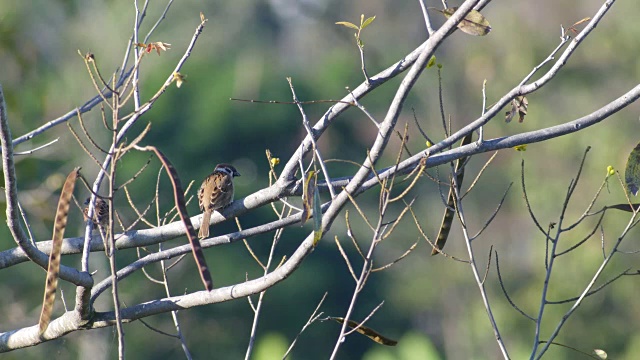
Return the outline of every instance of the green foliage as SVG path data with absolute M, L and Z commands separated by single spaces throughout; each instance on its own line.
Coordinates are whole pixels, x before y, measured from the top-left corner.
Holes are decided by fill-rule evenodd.
M 426 68 L 430 68 L 436 64 L 436 56 L 434 55 L 432 55 L 426 66 Z
M 364 48 L 364 44 L 361 38 L 361 34 L 362 30 L 371 24 L 375 20 L 376 16 L 369 17 L 365 21 L 364 14 L 362 14 L 360 20 L 360 25 L 358 26 L 350 22 L 344 21 L 336 22 L 337 25 L 341 25 L 355 30 L 357 31 L 354 35 L 356 39 L 356 42 L 359 48 L 362 49 Z
M 259 337 L 258 341 L 256 343 L 254 352 L 252 358 L 256 360 L 269 360 L 282 358 L 286 351 L 289 345 L 289 340 L 282 334 L 275 332 L 270 332 Z
M 366 0 L 340 3 L 310 22 L 284 21 L 278 10 L 248 2 L 229 2 L 213 8 L 208 27 L 182 73 L 189 79 L 179 90 L 172 86 L 147 116 L 153 125 L 148 141 L 158 146 L 172 159 L 185 183 L 201 180 L 218 161 L 243 161 L 254 173 L 238 180 L 237 196 L 244 196 L 267 184 L 266 147 L 283 160 L 290 156 L 302 135 L 300 116 L 294 106 L 241 103 L 227 100 L 231 97 L 264 100 L 291 100 L 284 76 L 293 76 L 301 100 L 340 98 L 362 81 L 352 63 L 359 61 L 331 23 L 341 14 L 359 14 L 364 8 L 380 9 L 383 3 Z M 75 50 L 94 50 L 106 74 L 119 66 L 131 26 L 131 3 L 77 3 L 73 12 L 59 2 L 1 2 L 0 12 L 6 15 L 0 26 L 0 60 L 14 138 L 80 105 L 95 94 Z M 412 255 L 389 271 L 373 275 L 360 307 L 370 309 L 383 299 L 388 302 L 375 316 L 376 329 L 404 335 L 393 350 L 350 335 L 338 357 L 378 359 L 440 358 L 431 341 L 446 355 L 444 329 L 456 329 L 474 353 L 493 354 L 495 343 L 467 268 L 443 258 L 428 258 L 429 249 L 423 241 Z M 593 10 L 587 2 L 573 4 L 569 10 L 547 13 L 523 4 L 485 8 L 495 30 L 482 40 L 460 35 L 438 50 L 438 61 L 448 64 L 443 73 L 443 99 L 455 129 L 478 117 L 483 79 L 488 79 L 487 99 L 490 104 L 547 56 L 557 44 L 558 26 Z M 527 159 L 526 177 L 534 210 L 545 224 L 553 220 L 585 146 L 594 147 L 584 171 L 590 175 L 582 179 L 572 216 L 576 217 L 602 179 L 602 170 L 609 164 L 621 169 L 629 149 L 637 145 L 637 113 L 626 111 L 616 114 L 615 127 L 607 122 L 570 136 L 539 144 L 525 153 L 503 152 L 468 199 L 467 214 L 485 214 L 511 180 L 520 182 L 520 157 Z M 523 123 L 490 122 L 485 128 L 488 139 L 533 130 L 580 117 L 636 83 L 640 75 L 637 57 L 622 55 L 634 53 L 640 28 L 624 16 L 638 10 L 634 2 L 618 2 L 616 11 L 575 54 L 560 79 L 529 98 L 536 107 Z M 264 321 L 260 323 L 255 356 L 280 357 L 325 290 L 330 291 L 323 312 L 341 315 L 353 285 L 333 242 L 321 242 L 298 271 L 266 294 Z M 516 187 L 485 237 L 477 241 L 479 254 L 487 254 L 491 244 L 499 251 L 501 268 L 510 275 L 505 284 L 515 302 L 531 315 L 538 306 L 545 245 L 527 215 Z M 565 340 L 585 350 L 604 348 L 612 359 L 635 358 L 640 348 L 636 286 L 630 276 L 611 286 L 611 295 L 594 294 L 569 322 Z M 63 125 L 17 148 L 22 151 L 58 137 L 62 140 L 49 150 L 17 159 L 20 197 L 38 242 L 50 238 L 56 198 L 47 195 L 58 190 L 55 179 L 79 164 L 89 175 L 96 171 Z M 245 353 L 252 315 L 245 299 L 178 313 L 194 358 L 207 358 L 215 351 L 240 359 Z M 394 2 L 394 8 L 373 22 L 373 16 L 345 28 L 360 32 L 364 27 L 375 42 L 367 42 L 368 62 L 376 71 L 387 67 L 425 39 L 421 15 L 413 2 Z M 45 273 L 30 263 L 0 273 L 0 318 L 5 329 L 20 323 L 36 324 Z M 362 162 L 360 151 L 375 134 L 358 109 L 349 109 L 319 143 L 326 158 L 341 157 Z M 486 283 L 513 358 L 526 358 L 531 344 L 532 323 L 519 315 L 502 297 L 492 263 Z M 64 339 L 10 354 L 5 358 L 83 358 L 82 346 L 102 346 L 115 355 L 112 329 L 73 334 Z M 398 123 L 412 122 L 411 106 L 433 141 L 441 139 L 436 71 L 425 72 Z M 557 297 L 575 295 L 601 254 L 599 241 L 587 242 L 587 255 L 563 257 L 564 267 L 552 278 Z M 138 358 L 181 357 L 179 344 L 136 323 L 125 325 L 130 353 Z M 225 246 L 206 253 L 222 285 L 260 272 L 251 258 L 238 247 Z M 194 9 L 211 6 L 192 1 L 172 7 L 155 40 L 173 44 L 174 50 L 191 37 Z M 326 359 L 337 334 L 336 328 L 314 323 L 300 339 L 292 359 Z M 443 208 L 437 186 L 424 178 L 415 207 L 428 234 L 435 235 Z M 175 53 L 169 52 L 143 64 L 143 96 L 149 97 L 171 72 Z M 415 228 L 406 224 L 389 240 L 390 250 L 375 255 L 380 264 L 393 260 L 416 238 Z M 363 102 L 376 118 L 382 117 L 398 79 L 372 93 Z M 172 273 L 175 293 L 200 286 L 189 261 L 182 261 Z M 138 202 L 148 198 L 159 165 L 145 173 L 130 187 Z M 286 231 L 278 255 L 289 255 L 299 237 L 307 233 L 301 228 Z M 140 298 L 142 275 L 121 283 L 128 303 Z M 120 163 L 123 178 L 133 175 L 148 157 L 134 154 L 129 162 Z M 465 254 L 456 222 L 447 245 L 454 254 Z M 274 216 L 267 210 L 239 218 L 243 224 L 258 224 Z M 627 201 L 619 187 L 611 185 L 605 203 L 619 203 Z M 80 235 L 81 213 L 71 209 L 70 236 Z M 251 242 L 261 257 L 268 253 L 269 234 Z M 329 106 L 311 105 L 305 107 L 313 124 Z M 91 131 L 101 127 L 99 110 L 85 116 Z M 620 216 L 606 217 L 604 227 L 611 230 L 626 220 Z M 161 315 L 151 318 L 165 330 L 173 328 L 170 317 Z M 332 163 L 329 169 L 335 177 L 345 174 L 348 165 Z M 407 146 L 413 150 L 425 148 L 421 136 L 412 136 Z M 6 229 L 2 227 L 3 250 L 16 247 Z M 145 296 L 162 296 L 163 289 L 145 283 Z M 136 253 L 124 251 L 117 257 L 120 265 L 136 259 Z M 376 197 L 360 199 L 368 211 L 376 211 Z M 471 174 L 480 167 L 484 158 L 478 155 L 468 164 Z M 343 222 L 335 222 L 329 235 L 345 231 Z M 575 359 L 575 353 L 561 351 L 553 358 Z M 62 283 L 68 305 L 74 288 Z M 65 257 L 62 262 L 77 266 L 78 257 Z M 233 231 L 234 224 L 222 224 L 216 231 Z M 620 267 L 638 267 L 629 256 Z M 477 231 L 484 217 L 469 219 Z M 428 326 L 436 335 L 430 340 L 422 335 Z M 613 230 L 605 234 L 607 246 L 615 234 Z M 388 166 L 394 159 L 385 158 L 381 166 Z M 366 229 L 357 221 L 353 231 Z M 448 167 L 440 167 L 441 180 Z M 527 13 L 528 22 L 516 14 Z M 108 271 L 100 264 L 99 275 Z M 162 12 L 156 7 L 148 16 Z

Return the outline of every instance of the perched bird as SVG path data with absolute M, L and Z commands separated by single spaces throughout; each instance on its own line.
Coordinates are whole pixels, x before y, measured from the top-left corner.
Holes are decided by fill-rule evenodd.
M 209 227 L 211 214 L 215 210 L 219 210 L 230 204 L 233 200 L 234 194 L 233 177 L 240 176 L 240 173 L 231 165 L 222 163 L 217 165 L 212 173 L 205 178 L 198 192 L 199 207 L 204 213 L 199 231 L 199 238 L 205 238 L 209 236 Z
M 96 197 L 93 221 L 94 225 L 104 228 L 108 227 L 109 213 L 109 207 L 108 202 L 103 199 L 99 197 Z M 86 221 L 88 218 L 88 206 L 90 202 L 90 198 L 87 198 L 84 203 L 85 207 L 83 208 L 84 220 Z
M 100 233 L 100 235 L 103 241 L 105 251 L 108 257 L 111 253 L 111 248 L 107 239 L 109 218 L 109 203 L 100 197 L 96 197 L 93 218 L 93 223 L 95 227 Z M 83 208 L 84 220 L 86 221 L 88 218 L 88 212 L 89 208 L 90 198 L 87 198 L 84 203 L 85 207 Z

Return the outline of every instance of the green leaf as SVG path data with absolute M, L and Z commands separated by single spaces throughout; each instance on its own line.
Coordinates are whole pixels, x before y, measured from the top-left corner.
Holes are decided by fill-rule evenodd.
M 313 199 L 313 208 L 314 230 L 314 240 L 313 244 L 315 247 L 322 236 L 322 212 L 320 199 L 319 192 L 317 188 L 317 184 L 314 184 Z
M 322 231 L 314 231 L 313 247 L 314 245 L 314 248 L 321 239 L 322 237 Z
M 627 188 L 634 196 L 638 194 L 638 191 L 640 187 L 640 142 L 630 153 L 626 164 L 625 171 L 625 181 Z
M 640 203 L 630 204 L 626 203 L 622 203 L 622 204 L 609 205 L 605 208 L 610 209 L 616 209 L 621 211 L 632 212 L 630 213 L 637 211 L 640 207 Z
M 367 18 L 363 23 L 361 27 L 361 29 L 363 29 L 369 25 L 375 20 L 376 16 L 372 16 L 372 17 Z
M 334 23 L 338 25 L 343 25 L 343 26 L 357 30 L 360 30 L 359 27 L 352 23 L 344 21 L 342 21 Z
M 434 55 L 432 55 L 426 66 L 426 68 L 430 68 L 436 64 L 436 56 Z

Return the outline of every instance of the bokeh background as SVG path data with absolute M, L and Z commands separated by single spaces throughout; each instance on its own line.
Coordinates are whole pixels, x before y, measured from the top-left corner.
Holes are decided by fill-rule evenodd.
M 268 185 L 265 149 L 285 160 L 305 135 L 296 106 L 239 102 L 229 98 L 290 101 L 291 95 L 285 77 L 292 77 L 300 100 L 339 99 L 363 80 L 352 30 L 334 24 L 338 21 L 358 22 L 361 14 L 377 18 L 362 34 L 370 76 L 401 59 L 427 38 L 419 1 L 354 0 L 176 1 L 151 39 L 171 44 L 170 52 L 146 57 L 141 72 L 142 97 L 147 100 L 169 75 L 190 40 L 203 12 L 209 21 L 184 69 L 188 81 L 179 89 L 172 86 L 144 119 L 153 125 L 145 143 L 156 145 L 173 161 L 185 184 L 193 179 L 196 187 L 218 162 L 232 162 L 244 176 L 238 179 L 236 194 L 240 198 Z M 623 169 L 629 151 L 639 142 L 638 105 L 634 105 L 595 126 L 562 138 L 530 145 L 525 152 L 502 150 L 464 203 L 472 234 L 481 228 L 510 183 L 514 183 L 498 216 L 474 245 L 481 269 L 486 265 L 490 246 L 498 252 L 505 286 L 518 306 L 530 315 L 537 314 L 544 277 L 544 236 L 537 231 L 525 207 L 520 183 L 522 159 L 532 207 L 542 225 L 558 221 L 565 193 L 587 146 L 592 146 L 565 221 L 576 220 L 604 180 L 607 166 Z M 104 75 L 120 67 L 135 15 L 132 1 L 41 1 L 0 3 L 0 82 L 3 86 L 14 138 L 81 105 L 95 94 L 79 53 L 93 52 Z M 392 261 L 418 240 L 417 250 L 389 270 L 373 274 L 359 298 L 354 319 L 362 319 L 382 300 L 385 304 L 367 324 L 399 342 L 398 347 L 386 348 L 358 335 L 350 336 L 340 351 L 340 359 L 494 359 L 500 355 L 469 266 L 440 256 L 434 257 L 408 217 L 376 254 L 377 265 Z M 439 48 L 445 109 L 456 129 L 479 117 L 482 106 L 481 85 L 486 78 L 489 105 L 517 84 L 559 44 L 560 25 L 568 26 L 595 13 L 603 1 L 536 0 L 492 3 L 482 11 L 494 28 L 487 37 L 473 37 L 457 32 Z M 553 81 L 529 97 L 529 114 L 524 122 L 507 124 L 497 118 L 485 127 L 485 137 L 492 138 L 558 125 L 589 113 L 634 87 L 640 77 L 638 7 L 634 2 L 618 2 Z M 355 286 L 332 238 L 337 235 L 355 262 L 356 253 L 347 241 L 343 217 L 337 221 L 316 250 L 292 276 L 266 293 L 254 359 L 280 358 L 325 292 L 329 293 L 321 310 L 331 316 L 344 316 Z M 640 349 L 640 315 L 637 280 L 629 275 L 586 300 L 566 324 L 556 341 L 586 352 L 602 347 L 615 359 L 633 359 Z M 37 240 L 49 240 L 58 192 L 65 175 L 79 164 L 88 178 L 98 171 L 63 124 L 17 148 L 20 152 L 60 137 L 58 143 L 34 154 L 17 158 L 20 198 Z M 237 359 L 245 355 L 253 313 L 245 299 L 179 312 L 182 329 L 195 358 Z M 0 271 L 0 332 L 38 323 L 45 273 L 31 262 Z M 114 328 L 73 333 L 59 340 L 11 353 L 6 358 L 107 359 L 118 354 Z M 548 298 L 558 300 L 580 294 L 603 259 L 599 232 L 576 251 L 557 259 Z M 433 68 L 426 71 L 409 98 L 397 125 L 399 130 L 409 123 L 411 148 L 415 153 L 426 146 L 413 121 L 413 112 L 433 140 L 443 139 L 438 101 L 437 71 Z M 361 162 L 376 133 L 370 121 L 356 109 L 349 109 L 323 136 L 319 144 L 324 156 Z M 486 282 L 493 310 L 512 358 L 527 357 L 533 344 L 534 324 L 509 306 L 498 285 L 494 256 Z M 241 243 L 205 252 L 220 287 L 261 275 L 261 271 Z M 130 359 L 183 358 L 179 342 L 135 323 L 125 325 L 127 351 Z M 327 359 L 340 329 L 330 321 L 313 324 L 299 339 L 291 359 Z M 437 186 L 425 178 L 409 196 L 417 198 L 414 207 L 427 234 L 435 238 L 444 207 Z M 164 289 L 138 273 L 121 283 L 122 298 L 128 306 L 162 296 Z M 171 290 L 175 295 L 202 287 L 189 258 L 170 271 Z M 361 101 L 375 117 L 382 120 L 402 74 Z M 129 188 L 142 207 L 153 197 L 159 165 L 156 160 Z M 609 213 L 601 224 L 607 250 L 630 218 L 626 213 Z M 277 249 L 277 259 L 289 254 L 309 231 L 308 227 L 287 229 Z M 618 254 L 597 283 L 638 265 L 637 254 Z M 106 147 L 111 137 L 102 126 L 98 107 L 83 116 L 95 138 Z M 131 176 L 147 161 L 147 154 L 131 154 L 119 164 L 120 183 Z M 618 180 L 611 178 L 596 206 L 625 202 Z M 544 339 L 554 328 L 571 303 L 547 308 L 542 328 Z M 561 238 L 562 250 L 584 238 L 597 222 L 593 218 Z M 269 206 L 240 217 L 244 228 L 275 218 Z M 456 256 L 467 257 L 459 226 L 454 225 L 446 250 Z M 165 2 L 151 3 L 141 33 L 148 31 L 165 8 Z M 358 198 L 370 217 L 376 218 L 377 194 L 377 189 Z M 273 233 L 249 239 L 255 251 L 265 259 Z M 476 155 L 468 164 L 467 183 L 475 176 L 490 154 Z M 169 314 L 146 319 L 149 324 L 168 332 L 174 332 Z M 350 207 L 356 235 L 364 245 L 371 235 Z M 581 355 L 564 347 L 551 347 L 548 358 L 573 359 Z M 322 103 L 304 107 L 313 123 L 330 105 Z M 347 176 L 355 169 L 350 165 L 330 163 L 331 176 Z M 82 228 L 78 209 L 67 230 L 67 236 L 80 236 Z M 16 247 L 5 226 L 0 231 L 0 250 Z M 621 249 L 630 252 L 637 250 L 637 231 L 630 232 Z M 392 165 L 399 145 L 395 138 L 380 166 Z M 97 255 L 93 261 L 100 279 L 108 274 L 106 261 Z M 137 257 L 133 250 L 117 254 L 121 267 Z M 135 219 L 119 192 L 125 223 Z M 448 165 L 428 172 L 445 180 Z M 64 296 L 70 305 L 74 288 L 63 283 Z M 171 199 L 168 195 L 160 200 L 161 212 L 169 211 Z M 234 223 L 216 226 L 213 233 L 235 230 Z M 167 180 L 161 180 L 160 193 L 170 194 Z M 78 256 L 65 257 L 67 265 L 79 265 Z M 445 20 L 432 11 L 432 20 L 437 27 Z M 187 240 L 177 238 L 164 246 L 183 245 Z M 98 310 L 108 309 L 108 300 L 97 304 Z M 76 190 L 76 196 L 83 200 L 87 190 Z M 428 6 L 441 7 L 440 1 L 426 1 Z M 149 274 L 159 276 L 157 268 L 149 267 Z M 190 211 L 196 215 L 198 206 L 191 202 Z M 392 208 L 390 219 L 402 209 Z M 77 130 L 78 119 L 69 121 Z

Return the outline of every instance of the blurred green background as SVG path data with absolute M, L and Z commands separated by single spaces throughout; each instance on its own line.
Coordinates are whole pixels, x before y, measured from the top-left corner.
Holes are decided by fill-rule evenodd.
M 265 148 L 285 161 L 305 134 L 296 106 L 235 102 L 228 98 L 290 101 L 291 94 L 285 78 L 291 76 L 300 100 L 339 99 L 363 80 L 352 30 L 333 24 L 337 21 L 359 22 L 360 13 L 377 18 L 362 34 L 370 76 L 401 59 L 426 39 L 424 22 L 418 1 L 240 0 L 175 2 L 151 40 L 172 44 L 170 52 L 146 57 L 141 70 L 142 97 L 147 100 L 168 77 L 192 37 L 202 11 L 209 21 L 182 72 L 188 80 L 179 90 L 173 85 L 137 126 L 140 131 L 148 120 L 153 126 L 144 143 L 156 145 L 171 159 L 186 184 L 193 180 L 196 187 L 218 162 L 233 162 L 244 176 L 237 179 L 236 197 L 242 197 L 268 185 Z M 571 222 L 581 214 L 604 179 L 607 165 L 623 170 L 627 154 L 639 142 L 637 103 L 598 125 L 560 139 L 529 145 L 526 152 L 502 150 L 466 200 L 465 209 L 472 235 L 481 228 L 511 181 L 515 183 L 495 220 L 474 244 L 480 268 L 486 266 L 490 245 L 498 252 L 505 285 L 517 305 L 531 316 L 537 313 L 544 276 L 544 239 L 527 214 L 520 183 L 521 160 L 525 159 L 529 198 L 542 226 L 557 221 L 566 191 L 587 145 L 592 147 L 566 221 Z M 79 52 L 93 52 L 104 75 L 120 67 L 135 15 L 132 1 L 41 1 L 0 3 L 0 82 L 3 86 L 14 139 L 86 102 L 95 93 Z M 339 359 L 495 359 L 500 355 L 469 266 L 446 258 L 429 256 L 430 248 L 422 239 L 414 252 L 389 270 L 372 274 L 359 299 L 353 319 L 363 319 L 381 300 L 386 302 L 367 324 L 401 343 L 388 349 L 356 334 L 349 337 L 340 350 Z M 444 108 L 456 129 L 477 118 L 482 110 L 482 80 L 487 79 L 487 103 L 491 104 L 516 85 L 558 45 L 561 24 L 566 27 L 595 13 L 602 1 L 541 0 L 490 4 L 483 11 L 494 29 L 487 37 L 472 37 L 456 31 L 435 53 L 442 68 Z M 485 128 L 485 137 L 494 138 L 556 125 L 586 115 L 632 88 L 640 77 L 640 61 L 636 54 L 640 28 L 635 24 L 640 8 L 632 2 L 618 2 L 553 81 L 529 97 L 529 114 L 524 122 L 506 124 L 498 117 Z M 254 359 L 280 358 L 325 292 L 329 292 L 321 311 L 330 316 L 344 316 L 355 286 L 332 238 L 337 235 L 357 266 L 355 250 L 349 245 L 342 216 L 294 275 L 266 293 Z M 602 347 L 615 359 L 633 359 L 640 348 L 640 311 L 636 297 L 640 288 L 633 277 L 623 277 L 600 293 L 588 298 L 566 324 L 556 341 L 587 352 Z M 86 156 L 64 124 L 16 148 L 20 152 L 60 137 L 57 144 L 17 160 L 20 197 L 37 240 L 49 240 L 59 187 L 67 173 L 78 164 L 90 179 L 98 167 Z M 253 314 L 246 299 L 179 312 L 182 329 L 195 358 L 237 359 L 245 355 Z M 37 324 L 45 273 L 29 262 L 0 272 L 0 332 Z M 4 355 L 8 358 L 114 358 L 118 352 L 114 328 L 76 332 L 61 339 Z M 350 109 L 324 134 L 319 144 L 325 159 L 338 158 L 361 162 L 377 131 L 358 109 Z M 408 146 L 415 153 L 424 148 L 424 141 L 415 128 L 411 108 L 432 139 L 442 140 L 436 70 L 427 69 L 409 98 L 398 122 L 398 131 L 408 122 L 411 133 Z M 576 251 L 557 259 L 548 298 L 556 300 L 579 295 L 603 259 L 598 234 Z M 529 356 L 535 325 L 515 311 L 502 296 L 493 262 L 486 282 L 493 310 L 513 359 Z M 261 271 L 241 243 L 207 250 L 206 254 L 218 287 L 260 276 Z M 127 351 L 130 359 L 183 358 L 179 342 L 134 323 L 125 325 Z M 291 359 L 328 359 L 340 328 L 331 321 L 313 324 L 299 339 Z M 425 178 L 409 196 L 417 198 L 414 207 L 427 234 L 435 238 L 444 208 L 436 185 Z M 378 266 L 394 260 L 420 237 L 408 216 L 375 255 Z M 164 289 L 136 273 L 121 283 L 122 299 L 127 306 L 163 296 Z M 170 285 L 174 296 L 202 287 L 189 258 L 170 271 Z M 374 117 L 382 120 L 402 75 L 361 100 Z M 156 160 L 129 188 L 140 208 L 152 199 L 159 166 Z M 630 215 L 610 212 L 602 223 L 607 250 L 619 235 Z M 309 225 L 286 230 L 277 250 L 277 259 L 290 254 L 309 231 Z M 147 154 L 131 154 L 119 164 L 119 183 L 131 177 L 147 161 Z M 83 116 L 93 136 L 105 147 L 111 136 L 103 129 L 98 107 Z M 638 263 L 637 254 L 618 254 L 597 284 Z M 571 303 L 547 308 L 542 328 L 543 339 L 551 333 Z M 620 185 L 611 178 L 596 206 L 625 202 Z M 561 250 L 579 241 L 597 224 L 595 218 L 561 237 Z M 456 222 L 445 251 L 463 258 L 467 256 L 461 233 Z M 275 218 L 267 206 L 239 218 L 246 228 Z M 272 233 L 250 239 L 250 244 L 263 260 L 268 254 Z M 378 195 L 376 189 L 358 198 L 370 218 L 375 219 Z M 164 2 L 152 3 L 140 33 L 147 33 L 165 7 Z M 357 238 L 365 245 L 371 234 L 349 206 Z M 170 333 L 174 332 L 170 314 L 145 319 L 148 323 Z M 469 161 L 467 185 L 490 156 L 484 153 Z M 581 355 L 565 348 L 552 346 L 547 358 L 574 359 Z M 355 168 L 341 163 L 328 164 L 332 177 L 350 175 Z M 313 124 L 329 106 L 324 103 L 304 106 Z M 394 138 L 379 167 L 392 165 L 400 143 Z M 81 213 L 76 210 L 66 236 L 81 236 Z M 117 194 L 125 224 L 135 219 L 122 192 Z M 108 274 L 106 260 L 96 255 L 92 263 L 100 280 Z M 6 228 L 0 229 L 1 250 L 16 247 Z M 622 251 L 637 250 L 635 229 L 621 246 Z M 134 250 L 117 253 L 120 267 L 137 257 Z M 71 307 L 74 288 L 63 282 L 64 298 Z M 236 225 L 228 223 L 214 227 L 214 234 L 233 231 Z M 161 196 L 161 213 L 171 209 L 171 196 Z M 110 295 L 104 294 L 97 310 L 109 309 Z M 171 194 L 168 181 L 161 179 L 160 194 Z M 79 256 L 65 257 L 62 262 L 78 267 Z M 164 246 L 184 245 L 187 239 L 175 239 Z M 449 166 L 440 167 L 439 177 L 446 180 Z M 433 11 L 432 20 L 438 27 L 444 20 Z M 388 220 L 402 210 L 399 205 L 391 209 Z M 441 1 L 426 1 L 428 6 L 441 7 Z M 160 277 L 157 267 L 150 267 L 147 272 Z M 86 190 L 76 190 L 76 196 L 84 200 Z M 191 203 L 189 210 L 196 215 L 198 205 Z M 61 301 L 56 302 L 56 314 L 62 313 Z M 78 130 L 78 119 L 69 122 Z

